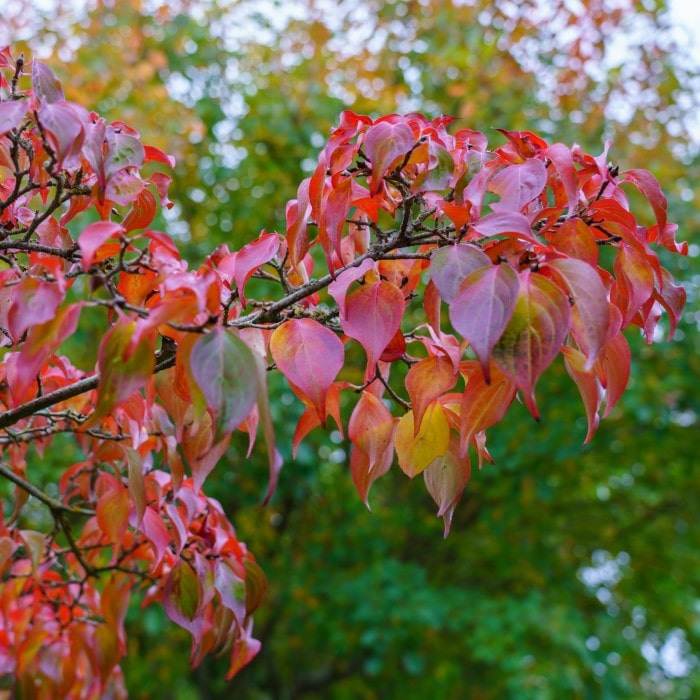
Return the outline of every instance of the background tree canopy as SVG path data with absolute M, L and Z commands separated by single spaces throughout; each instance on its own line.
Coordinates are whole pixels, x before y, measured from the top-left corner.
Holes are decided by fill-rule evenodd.
M 629 390 L 590 446 L 581 448 L 586 431 L 577 394 L 560 363 L 542 379 L 542 423 L 535 432 L 525 407 L 495 429 L 490 443 L 496 464 L 473 475 L 447 540 L 424 492 L 390 473 L 374 487 L 372 515 L 358 499 L 347 468 L 347 447 L 338 434 L 313 436 L 286 465 L 271 505 L 259 506 L 266 479 L 262 454 L 245 461 L 243 441 L 233 446 L 210 482 L 271 580 L 271 590 L 257 621 L 262 655 L 226 688 L 213 661 L 184 674 L 187 639 L 152 610 L 131 612 L 133 648 L 124 667 L 132 697 L 209 698 L 237 696 L 249 698 L 547 698 L 688 698 L 700 695 L 700 532 L 697 521 L 697 422 L 700 400 L 694 386 L 700 373 L 700 314 L 697 303 L 700 214 L 693 204 L 700 181 L 696 121 L 700 76 L 677 43 L 664 2 L 583 3 L 415 1 L 333 3 L 224 0 L 217 2 L 59 2 L 49 10 L 12 0 L 2 12 L 10 40 L 53 63 L 68 97 L 138 127 L 144 140 L 175 154 L 178 164 L 171 196 L 178 202 L 166 224 L 194 261 L 218 242 L 238 247 L 263 229 L 283 229 L 285 203 L 314 165 L 316 152 L 343 108 L 374 115 L 417 110 L 459 116 L 461 128 L 535 130 L 553 141 L 577 141 L 594 153 L 611 137 L 613 162 L 651 170 L 671 196 L 670 216 L 690 245 L 689 258 L 665 263 L 688 288 L 687 312 L 672 345 L 658 349 L 631 337 L 638 361 Z M 272 408 L 281 446 L 289 445 L 299 408 L 279 381 Z

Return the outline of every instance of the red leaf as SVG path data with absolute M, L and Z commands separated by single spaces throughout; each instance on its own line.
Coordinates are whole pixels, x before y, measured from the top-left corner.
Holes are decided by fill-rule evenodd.
M 100 376 L 97 403 L 94 413 L 84 427 L 90 427 L 111 412 L 113 408 L 130 397 L 133 392 L 143 387 L 152 374 L 155 364 L 155 332 L 142 333 L 135 344 L 132 339 L 136 326 L 136 322 L 115 324 L 103 337 L 98 354 L 98 369 Z
M 143 189 L 133 203 L 130 209 L 124 218 L 121 224 L 125 232 L 130 232 L 139 229 L 144 229 L 148 227 L 155 217 L 156 211 L 156 200 L 154 195 L 147 189 Z
M 619 249 L 614 264 L 614 270 L 616 278 L 611 290 L 611 300 L 620 310 L 623 316 L 622 327 L 626 327 L 644 304 L 652 295 L 654 290 L 654 275 L 646 257 L 632 247 L 622 244 Z
M 290 200 L 287 205 L 286 218 L 287 222 L 286 233 L 286 238 L 291 265 L 295 266 L 301 263 L 309 248 L 307 225 L 308 218 L 311 212 L 311 207 L 309 195 L 310 178 L 305 178 L 299 186 L 296 200 Z
M 348 428 L 348 436 L 354 447 L 351 457 L 350 465 L 354 483 L 365 505 L 369 509 L 368 496 L 372 483 L 388 471 L 392 463 L 394 454 L 393 443 L 395 421 L 390 412 L 378 397 L 364 390 L 351 416 Z
M 418 362 L 412 366 L 406 376 L 405 385 L 410 397 L 415 418 L 414 430 L 416 435 L 421 424 L 426 410 L 433 401 L 452 389 L 456 383 L 458 375 L 455 373 L 453 365 L 450 359 L 444 356 L 432 356 Z
M 329 262 L 332 256 L 332 252 L 335 252 L 339 260 L 342 260 L 341 243 L 342 232 L 350 207 L 352 196 L 352 177 L 341 177 L 338 181 L 334 183 L 332 188 L 324 202 L 319 224 L 319 240 Z
M 449 534 L 454 511 L 470 478 L 470 462 L 467 455 L 460 456 L 459 441 L 456 435 L 451 435 L 448 450 L 445 454 L 432 462 L 423 473 L 427 490 L 438 506 L 438 517 L 444 517 L 444 538 Z
M 583 353 L 571 347 L 564 345 L 561 349 L 564 356 L 567 371 L 577 386 L 582 398 L 586 412 L 588 423 L 588 431 L 583 444 L 587 444 L 592 438 L 599 424 L 599 417 L 598 412 L 601 401 L 599 387 L 595 375 L 587 367 L 587 358 Z
M 119 171 L 108 180 L 105 190 L 105 196 L 108 200 L 120 205 L 125 206 L 131 204 L 139 195 L 144 187 L 144 183 L 138 174 L 134 169 L 127 168 Z
M 524 401 L 535 418 L 539 419 L 534 396 L 534 388 L 538 378 L 558 353 L 564 338 L 569 330 L 570 310 L 567 298 L 555 284 L 539 274 L 527 270 L 520 274 L 520 291 L 513 314 L 503 334 L 493 349 L 493 358 L 506 376 L 511 379 L 523 393 Z
M 450 319 L 454 327 L 470 344 L 481 365 L 487 384 L 490 380 L 489 369 L 489 359 L 494 346 L 503 333 L 513 313 L 518 296 L 519 282 L 517 273 L 506 262 L 497 266 L 491 265 L 475 270 L 462 283 L 449 308 Z
M 347 317 L 341 320 L 341 325 L 346 335 L 357 340 L 364 348 L 368 358 L 367 377 L 373 376 L 376 363 L 400 326 L 405 306 L 403 294 L 397 287 L 389 282 L 383 281 L 365 284 L 347 296 L 346 305 Z
M 174 157 L 155 147 L 146 144 L 144 147 L 145 162 L 160 162 L 174 168 L 176 164 L 176 161 Z
M 18 403 L 27 399 L 27 391 L 34 382 L 41 369 L 65 339 L 74 333 L 76 329 L 81 309 L 81 303 L 77 303 L 59 309 L 51 320 L 32 328 L 18 355 L 12 355 L 8 357 L 8 380 L 14 402 Z M 10 358 L 18 357 L 11 365 Z
M 482 368 L 476 368 L 465 376 L 466 382 L 465 390 L 462 396 L 460 411 L 460 454 L 466 454 L 470 443 L 482 432 L 502 419 L 510 406 L 515 396 L 515 386 L 496 367 L 492 367 L 491 383 L 487 385 Z
M 598 263 L 599 255 L 599 248 L 590 228 L 579 218 L 573 218 L 566 221 L 558 228 L 553 231 L 548 232 L 547 236 L 556 250 L 560 251 L 569 257 L 579 259 L 595 267 Z
M 97 522 L 101 529 L 107 536 L 111 542 L 118 543 L 122 542 L 128 527 L 131 506 L 128 490 L 113 478 L 111 488 L 101 493 L 97 501 L 96 512 Z
M 344 362 L 344 350 L 342 342 L 331 330 L 309 318 L 290 320 L 279 326 L 273 333 L 270 339 L 270 351 L 278 367 L 288 380 L 297 387 L 309 400 L 315 408 L 320 421 L 325 425 L 326 415 L 326 398 L 328 391 Z
M 621 173 L 620 182 L 631 182 L 642 194 L 649 202 L 655 214 L 658 230 L 664 231 L 667 221 L 667 200 L 656 178 L 648 171 L 644 169 L 631 169 Z
M 237 252 L 225 257 L 220 263 L 218 267 L 231 276 L 235 280 L 241 302 L 245 308 L 246 302 L 244 294 L 245 285 L 256 270 L 274 258 L 279 249 L 280 242 L 278 234 L 263 231 L 258 239 L 244 246 Z
M 446 246 L 439 249 L 432 255 L 430 263 L 430 276 L 442 299 L 448 303 L 452 302 L 462 282 L 476 269 L 491 265 L 491 260 L 480 248 L 467 244 L 458 244 L 454 246 Z
M 561 143 L 555 143 L 548 147 L 542 154 L 551 161 L 556 171 L 564 191 L 568 208 L 568 215 L 573 216 L 578 205 L 578 178 L 577 173 L 574 167 L 573 156 L 570 148 Z M 550 178 L 550 184 L 556 195 L 558 188 L 556 182 L 552 182 L 552 178 Z M 557 197 L 557 203 L 559 203 L 559 197 Z
M 369 128 L 365 134 L 364 143 L 364 150 L 372 165 L 372 174 L 370 180 L 370 192 L 372 196 L 379 192 L 383 177 L 398 160 L 403 157 L 413 148 L 415 141 L 412 129 L 404 122 L 393 124 L 386 122 L 381 122 Z
M 654 297 L 664 308 L 668 312 L 670 325 L 667 340 L 671 340 L 674 336 L 677 325 L 681 318 L 686 301 L 687 294 L 685 289 L 681 285 L 676 285 L 670 273 L 663 267 L 662 272 L 663 286 L 660 292 L 655 289 Z
M 79 234 L 77 242 L 82 254 L 82 262 L 83 270 L 87 271 L 94 261 L 100 247 L 108 240 L 114 237 L 118 237 L 125 232 L 124 227 L 114 222 L 108 221 L 99 221 L 89 225 Z
M 528 159 L 522 164 L 516 164 L 508 166 L 497 173 L 490 179 L 488 190 L 500 195 L 500 200 L 491 204 L 491 209 L 495 212 L 500 211 L 519 212 L 530 202 L 541 194 L 546 184 L 547 178 L 546 168 L 541 160 L 535 159 Z
M 606 290 L 596 269 L 584 261 L 570 259 L 557 259 L 548 263 L 548 267 L 554 269 L 563 279 L 573 302 L 574 323 L 572 324 L 579 343 L 584 349 L 587 356 L 586 371 L 590 370 L 607 338 L 610 319 L 609 305 Z
M 619 332 L 603 348 L 596 363 L 594 370 L 606 392 L 606 406 L 602 416 L 603 418 L 607 417 L 620 398 L 626 387 L 629 379 L 631 362 L 631 354 L 629 346 L 623 334 Z

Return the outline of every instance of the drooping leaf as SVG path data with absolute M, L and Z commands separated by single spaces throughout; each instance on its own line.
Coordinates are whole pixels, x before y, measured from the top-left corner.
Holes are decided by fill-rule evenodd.
M 436 402 L 429 407 L 417 432 L 414 427 L 414 416 L 413 411 L 408 411 L 399 421 L 396 427 L 394 442 L 399 465 L 406 474 L 412 478 L 423 471 L 436 459 L 443 456 L 448 448 L 450 436 L 449 425 L 445 411 L 441 405 Z
M 70 170 L 80 167 L 80 152 L 86 136 L 85 123 L 87 119 L 87 112 L 77 105 L 64 102 L 42 102 L 38 111 L 38 118 L 56 155 L 58 167 L 62 167 Z
M 458 376 L 450 359 L 441 355 L 436 355 L 424 359 L 411 366 L 405 380 L 405 386 L 411 400 L 415 426 L 413 427 L 416 435 L 426 410 L 433 401 L 452 389 L 456 383 Z
M 576 171 L 574 165 L 571 149 L 564 144 L 560 143 L 556 143 L 549 146 L 543 153 L 551 162 L 561 183 L 561 187 L 566 198 L 566 202 L 568 207 L 568 216 L 573 216 L 578 204 L 578 180 Z M 556 194 L 558 188 L 553 184 L 553 188 Z
M 503 334 L 494 347 L 492 355 L 496 363 L 507 377 L 522 391 L 524 400 L 534 418 L 539 419 L 534 396 L 534 388 L 538 378 L 558 353 L 564 338 L 569 331 L 570 313 L 569 303 L 565 295 L 554 283 L 537 273 L 527 270 L 520 274 L 520 291 L 513 314 Z
M 587 263 L 579 260 L 569 258 L 565 259 L 556 259 L 547 264 L 563 278 L 573 303 L 574 321 L 572 325 L 578 340 L 584 349 L 587 356 L 586 371 L 590 370 L 607 338 L 610 319 L 609 305 L 605 288 L 596 269 Z
M 123 443 L 121 446 L 127 459 L 128 471 L 128 483 L 129 493 L 134 504 L 136 512 L 136 522 L 137 526 L 141 523 L 147 504 L 145 483 L 143 467 L 143 462 L 138 451 Z
M 459 422 L 460 448 L 460 454 L 466 455 L 470 444 L 474 441 L 477 435 L 501 420 L 512 403 L 515 396 L 515 385 L 495 367 L 490 368 L 491 382 L 487 383 L 481 367 L 472 369 L 465 377 L 466 385 L 461 400 Z
M 287 320 L 273 332 L 270 341 L 270 351 L 278 367 L 288 380 L 300 389 L 315 407 L 321 423 L 325 425 L 326 415 L 326 397 L 328 390 L 344 363 L 344 350 L 342 342 L 331 330 L 309 318 Z
M 215 429 L 214 442 L 219 442 L 222 438 L 240 425 L 256 403 L 258 396 L 258 382 L 256 373 L 251 371 L 255 361 L 252 352 L 246 343 L 237 336 L 234 331 L 217 327 L 203 335 L 193 346 L 190 356 L 191 374 L 205 398 L 208 408 L 213 412 Z
M 467 244 L 460 244 L 453 246 L 446 246 L 439 249 L 432 255 L 430 263 L 430 278 L 444 301 L 450 303 L 454 298 L 461 284 L 474 270 L 491 265 L 491 260 L 480 248 Z
M 362 501 L 369 510 L 369 492 L 373 483 L 390 469 L 394 454 L 393 440 L 396 421 L 381 400 L 368 391 L 364 391 L 350 418 L 348 434 L 353 446 L 350 459 L 350 467 L 353 480 Z
M 198 615 L 202 594 L 202 585 L 197 575 L 190 564 L 180 558 L 169 573 L 165 583 L 163 595 L 163 605 L 166 613 L 173 622 L 186 629 L 198 640 L 201 634 L 202 622 Z
M 455 509 L 469 480 L 471 468 L 468 455 L 460 456 L 459 439 L 456 435 L 451 434 L 448 449 L 444 455 L 434 460 L 423 472 L 426 487 L 429 493 L 438 506 L 437 517 L 443 517 L 444 523 L 444 538 L 449 534 L 452 520 Z
M 471 273 L 461 284 L 449 308 L 450 320 L 457 331 L 469 342 L 482 367 L 487 384 L 490 378 L 489 369 L 489 359 L 494 346 L 503 333 L 513 313 L 519 290 L 519 281 L 517 273 L 510 265 L 504 263 L 480 268 Z
M 367 376 L 373 375 L 375 365 L 382 353 L 399 329 L 405 306 L 404 296 L 396 286 L 384 280 L 363 285 L 349 294 L 346 299 L 346 318 L 341 318 L 341 325 L 345 334 L 359 342 L 365 350 L 368 359 Z
M 286 217 L 287 222 L 286 231 L 286 238 L 291 264 L 295 266 L 301 263 L 309 249 L 309 242 L 307 228 L 307 223 L 311 208 L 309 197 L 309 190 L 310 178 L 305 178 L 299 186 L 296 200 L 292 200 L 287 204 Z
M 595 374 L 587 368 L 587 358 L 582 352 L 564 344 L 562 350 L 567 371 L 577 386 L 583 401 L 588 421 L 588 429 L 584 444 L 589 442 L 597 429 L 600 420 L 598 412 L 601 401 L 601 394 Z
M 127 168 L 140 168 L 145 162 L 145 149 L 135 132 L 124 125 L 110 125 L 106 130 L 107 154 L 105 160 L 105 175 L 107 183 L 118 173 Z
M 618 402 L 628 383 L 630 374 L 631 356 L 629 345 L 622 332 L 618 332 L 603 348 L 594 367 L 595 372 L 606 392 L 605 408 L 601 418 L 607 417 L 612 409 Z
M 631 182 L 642 194 L 649 202 L 655 215 L 658 228 L 661 232 L 665 229 L 667 221 L 667 200 L 657 179 L 648 171 L 644 169 L 631 169 L 621 173 L 620 182 Z
M 136 322 L 121 322 L 114 325 L 103 337 L 98 354 L 98 369 L 100 376 L 97 403 L 94 413 L 85 427 L 93 425 L 111 412 L 113 408 L 126 399 L 135 391 L 143 387 L 150 376 L 152 376 L 155 364 L 155 332 L 142 333 L 135 344 L 133 340 Z
M 644 255 L 630 246 L 622 244 L 619 249 L 614 263 L 615 281 L 611 290 L 611 300 L 621 310 L 623 317 L 623 328 L 627 326 L 634 316 L 652 295 L 654 290 L 654 275 Z

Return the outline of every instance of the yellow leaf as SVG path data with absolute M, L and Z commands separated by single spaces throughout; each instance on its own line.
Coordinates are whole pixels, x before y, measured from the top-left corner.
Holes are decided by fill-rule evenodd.
M 414 435 L 414 411 L 410 411 L 401 418 L 397 426 L 395 436 L 395 447 L 400 467 L 408 476 L 412 478 L 426 469 L 433 460 L 445 454 L 449 445 L 449 424 L 444 410 L 440 404 L 434 402 L 425 413 L 418 432 Z

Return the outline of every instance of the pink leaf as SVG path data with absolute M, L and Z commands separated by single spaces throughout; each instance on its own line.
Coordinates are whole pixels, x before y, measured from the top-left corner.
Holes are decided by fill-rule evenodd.
M 366 258 L 359 266 L 346 269 L 340 274 L 336 278 L 328 287 L 328 293 L 336 302 L 338 306 L 341 318 L 346 318 L 346 302 L 347 290 L 352 283 L 360 279 L 368 272 L 375 269 L 375 263 L 372 259 Z
M 519 290 L 519 281 L 517 273 L 510 265 L 504 263 L 496 266 L 491 265 L 477 269 L 463 281 L 449 308 L 450 319 L 455 329 L 469 342 L 481 365 L 487 384 L 490 380 L 489 361 L 492 349 L 503 333 L 513 313 Z
M 493 211 L 504 211 L 519 212 L 530 202 L 541 194 L 545 186 L 547 179 L 546 169 L 543 162 L 537 159 L 528 159 L 523 163 L 508 166 L 492 177 L 489 183 L 489 190 L 501 196 L 500 201 L 493 203 L 491 207 Z
M 603 348 L 596 363 L 594 370 L 606 392 L 606 406 L 602 416 L 603 418 L 607 417 L 620 398 L 626 387 L 629 380 L 631 361 L 631 354 L 629 346 L 623 334 L 619 332 Z
M 400 158 L 404 156 L 413 148 L 415 141 L 412 129 L 404 122 L 393 124 L 386 122 L 381 122 L 369 128 L 365 134 L 364 149 L 372 165 L 372 174 L 370 180 L 370 192 L 372 196 L 379 192 L 383 178 L 387 172 Z
M 263 231 L 258 239 L 242 247 L 238 252 L 228 255 L 217 266 L 227 275 L 235 280 L 242 305 L 246 305 L 244 290 L 246 283 L 257 269 L 274 258 L 279 249 L 279 236 L 274 233 L 267 233 Z
M 79 234 L 77 242 L 82 254 L 82 262 L 83 270 L 86 271 L 90 268 L 98 250 L 107 240 L 113 237 L 117 237 L 125 231 L 123 227 L 115 222 L 107 221 L 99 221 L 89 225 Z
M 290 320 L 279 326 L 272 335 L 270 341 L 270 349 L 272 356 L 281 372 L 306 396 L 315 408 L 320 421 L 325 425 L 326 413 L 326 397 L 329 389 L 344 363 L 344 350 L 342 342 L 331 330 L 311 319 L 304 318 Z
M 27 104 L 22 101 L 4 101 L 0 103 L 0 137 L 15 128 L 21 124 L 23 118 L 26 113 Z
M 489 236 L 502 235 L 514 237 L 522 239 L 539 246 L 539 242 L 533 235 L 528 219 L 522 214 L 518 212 L 505 210 L 503 211 L 495 211 L 487 215 L 470 225 L 471 229 L 481 236 Z
M 476 269 L 491 265 L 491 260 L 480 248 L 466 244 L 460 244 L 453 246 L 445 246 L 439 249 L 432 255 L 430 263 L 430 273 L 431 279 L 443 300 L 450 304 L 456 295 L 461 283 Z
M 58 162 L 58 167 L 64 167 L 68 169 L 74 169 L 80 166 L 80 152 L 86 136 L 85 124 L 87 120 L 87 113 L 83 108 L 71 103 L 63 102 L 42 102 L 38 111 L 39 119 L 55 152 Z
M 374 368 L 382 353 L 399 329 L 405 306 L 405 302 L 402 292 L 394 285 L 387 281 L 383 280 L 375 283 L 367 283 L 355 290 L 347 297 L 346 318 L 341 320 L 341 325 L 345 334 L 359 342 L 364 348 L 368 358 L 367 377 L 374 375 Z

